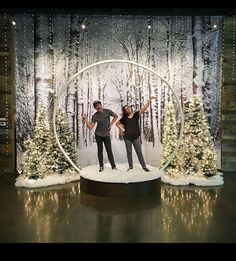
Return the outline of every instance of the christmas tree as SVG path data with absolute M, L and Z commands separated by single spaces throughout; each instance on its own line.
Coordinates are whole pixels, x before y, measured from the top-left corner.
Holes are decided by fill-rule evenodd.
M 35 179 L 42 178 L 46 175 L 52 174 L 53 172 L 57 172 L 62 173 L 67 169 L 72 169 L 71 165 L 66 159 L 64 155 L 61 151 L 58 146 L 52 129 L 50 129 L 47 113 L 45 107 L 41 105 L 37 114 L 34 135 L 34 139 L 29 139 L 24 143 L 26 150 L 23 156 L 23 160 L 20 169 L 20 173 L 25 175 L 29 178 Z M 60 142 L 63 148 L 74 163 L 76 164 L 77 158 L 77 153 L 76 153 L 74 140 L 70 130 L 69 125 L 64 115 L 61 110 L 59 110 L 56 119 L 57 132 L 59 137 Z
M 49 167 L 51 159 L 48 149 L 48 139 L 50 135 L 50 131 L 49 126 L 48 119 L 45 107 L 41 105 L 37 114 L 35 127 L 34 134 L 34 138 L 32 139 L 30 138 L 24 142 L 25 147 L 26 151 L 23 156 L 23 160 L 20 169 L 20 174 L 25 174 L 29 178 L 35 179 L 42 178 L 50 172 L 50 168 Z
M 161 167 L 164 166 L 169 159 L 175 148 L 177 144 L 178 132 L 177 128 L 176 115 L 174 108 L 173 100 L 172 98 L 172 94 L 167 95 L 169 98 L 166 109 L 165 116 L 164 124 L 163 145 L 163 152 L 161 158 Z M 167 174 L 171 174 L 175 171 L 177 163 L 177 159 L 175 156 L 170 163 L 166 168 L 165 171 Z
M 217 171 L 216 160 L 216 154 L 214 150 L 213 143 L 210 134 L 207 120 L 206 119 L 203 107 L 199 97 L 196 95 L 194 95 L 192 101 L 190 102 L 188 110 L 186 114 L 184 132 L 184 137 L 182 145 L 180 149 L 177 154 L 179 159 L 177 170 L 181 169 L 182 173 L 189 175 L 202 176 L 211 176 L 215 175 Z
M 75 144 L 73 136 L 70 129 L 68 121 L 67 121 L 65 116 L 61 110 L 59 109 L 57 114 L 56 117 L 56 126 L 59 142 L 60 140 L 61 145 L 71 160 L 77 165 L 78 165 L 77 160 L 77 153 L 75 149 Z M 52 161 L 52 165 L 51 163 L 49 168 L 56 172 L 63 173 L 63 171 L 67 169 L 71 169 L 72 167 L 70 163 L 65 157 L 63 153 L 61 151 L 56 142 L 54 135 L 54 133 L 51 134 L 49 141 L 49 152 L 51 156 Z

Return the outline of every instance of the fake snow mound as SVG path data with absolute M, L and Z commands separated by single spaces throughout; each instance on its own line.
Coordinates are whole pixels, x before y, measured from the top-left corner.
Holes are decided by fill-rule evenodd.
M 112 170 L 111 166 L 109 163 L 105 163 L 107 164 L 104 164 L 104 171 L 100 172 L 98 171 L 99 167 L 98 164 L 85 167 L 81 170 L 80 175 L 84 178 L 91 180 L 103 182 L 114 183 L 127 183 L 142 182 L 150 180 L 154 180 L 161 177 L 162 171 L 161 172 L 158 168 L 148 165 L 147 164 L 147 168 L 151 171 L 149 172 L 145 172 L 142 168 L 140 164 L 134 164 L 133 170 L 127 171 L 128 167 L 127 163 L 124 163 L 116 164 L 118 170 Z
M 209 177 L 208 177 L 188 176 L 180 175 L 176 177 L 177 176 L 173 176 L 165 174 L 164 173 L 161 177 L 161 181 L 164 183 L 167 183 L 173 185 L 188 185 L 205 186 L 218 186 L 224 184 L 223 175 L 223 173 L 219 172 L 217 172 L 215 176 Z
M 55 172 L 56 173 L 43 177 L 45 178 L 39 179 L 30 179 L 28 178 L 24 175 L 23 174 L 16 178 L 16 181 L 15 186 L 20 187 L 26 187 L 30 188 L 43 187 L 61 184 L 63 184 L 74 181 L 80 180 L 80 176 L 77 172 L 72 170 L 67 170 L 69 171 L 64 171 L 63 174 L 62 174 Z

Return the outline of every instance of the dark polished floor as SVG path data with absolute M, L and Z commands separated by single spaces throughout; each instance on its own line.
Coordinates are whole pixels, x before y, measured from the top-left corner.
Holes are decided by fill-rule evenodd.
M 14 187 L 14 175 L 0 175 L 0 242 L 79 242 L 83 243 L 106 242 L 169 242 L 236 242 L 236 173 L 224 174 L 225 184 L 219 187 L 175 187 L 162 184 L 160 198 L 122 199 L 113 199 L 93 196 L 80 191 L 79 182 L 39 189 L 21 189 Z

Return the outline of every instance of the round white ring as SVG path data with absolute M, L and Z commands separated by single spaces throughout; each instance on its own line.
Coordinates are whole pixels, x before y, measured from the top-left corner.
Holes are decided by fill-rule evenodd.
M 183 134 L 184 118 L 184 116 L 181 104 L 179 99 L 170 84 L 161 76 L 158 73 L 144 65 L 138 63 L 133 61 L 123 60 L 112 59 L 110 60 L 105 60 L 98 62 L 92 64 L 87 66 L 78 72 L 73 76 L 59 88 L 59 92 L 56 98 L 54 103 L 53 120 L 53 128 L 56 140 L 57 143 L 60 149 L 66 158 L 75 169 L 79 172 L 80 170 L 70 158 L 61 145 L 56 131 L 56 113 L 58 102 L 64 90 L 78 75 L 87 70 L 98 65 L 108 63 L 127 63 L 136 65 L 145 69 L 154 74 L 160 78 L 166 83 L 168 87 L 172 92 L 176 100 L 179 107 L 181 117 L 180 132 L 179 138 L 176 146 L 174 150 L 170 156 L 168 160 L 160 169 L 160 170 L 164 170 L 169 164 L 174 157 L 181 143 Z

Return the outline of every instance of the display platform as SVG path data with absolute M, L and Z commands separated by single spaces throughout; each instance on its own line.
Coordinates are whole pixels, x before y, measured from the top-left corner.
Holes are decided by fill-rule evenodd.
M 160 197 L 161 178 L 161 172 L 158 168 L 148 165 L 150 172 L 144 171 L 138 164 L 134 165 L 133 169 L 127 172 L 127 164 L 117 164 L 117 170 L 112 170 L 109 164 L 105 164 L 103 173 L 98 171 L 98 166 L 94 165 L 83 168 L 80 174 L 80 190 L 93 195 L 105 197 L 129 198 L 140 197 L 152 196 L 156 197 Z

